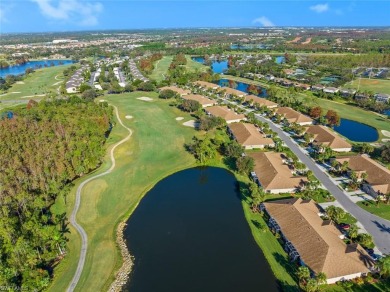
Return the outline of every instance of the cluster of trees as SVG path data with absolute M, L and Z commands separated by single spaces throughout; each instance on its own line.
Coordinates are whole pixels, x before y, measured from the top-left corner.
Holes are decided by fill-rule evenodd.
M 158 61 L 158 60 L 162 59 L 163 55 L 160 53 L 155 53 L 145 58 L 142 58 L 139 62 L 139 66 L 140 70 L 141 70 L 148 75 L 151 74 L 154 68 L 154 62 Z
M 0 90 L 6 90 L 10 88 L 15 82 L 20 81 L 24 78 L 20 75 L 8 75 L 4 78 L 0 77 Z
M 52 276 L 53 266 L 66 255 L 66 242 L 67 222 L 65 214 L 55 214 L 50 207 L 60 198 L 66 201 L 66 195 L 70 189 L 72 180 L 85 174 L 100 165 L 104 152 L 105 137 L 110 126 L 111 110 L 106 104 L 90 102 L 86 102 L 77 97 L 72 97 L 68 100 L 41 101 L 39 104 L 33 103 L 27 108 L 15 110 L 12 120 L 7 118 L 0 120 L 0 206 L 0 284 L 7 287 L 20 287 L 16 290 L 28 290 L 41 291 L 48 286 Z
M 309 114 L 311 118 L 318 120 L 319 123 L 323 125 L 328 125 L 331 127 L 340 125 L 340 117 L 336 111 L 332 110 L 328 110 L 324 116 L 323 113 L 323 109 L 319 106 L 314 106 L 316 107 L 312 107 L 309 111 Z
M 359 243 L 362 246 L 366 248 L 374 248 L 375 246 L 373 239 L 371 235 L 366 233 L 359 233 L 356 224 L 350 224 L 350 227 L 348 231 L 348 236 L 351 241 Z M 327 216 L 334 222 L 338 224 L 342 223 L 345 219 L 347 215 L 347 214 L 342 208 L 334 206 L 330 206 L 326 208 L 326 210 Z
M 306 266 L 301 266 L 296 270 L 296 275 L 299 281 L 299 285 L 300 287 L 303 291 L 312 292 L 320 291 L 320 286 L 324 284 L 326 284 L 327 278 L 326 274 L 321 272 L 317 274 L 313 279 L 311 275 L 309 268 Z

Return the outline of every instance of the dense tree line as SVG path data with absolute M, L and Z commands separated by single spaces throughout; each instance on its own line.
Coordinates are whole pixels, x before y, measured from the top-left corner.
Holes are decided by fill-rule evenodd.
M 0 122 L 0 265 L 0 284 L 20 290 L 39 291 L 48 286 L 51 279 L 54 265 L 66 255 L 66 240 L 67 225 L 65 215 L 53 214 L 51 207 L 59 197 L 66 199 L 66 195 L 70 188 L 72 180 L 85 174 L 100 165 L 104 152 L 105 137 L 110 126 L 111 110 L 106 104 L 83 101 L 77 97 L 72 97 L 68 100 L 43 101 L 15 111 L 11 119 L 3 118 Z

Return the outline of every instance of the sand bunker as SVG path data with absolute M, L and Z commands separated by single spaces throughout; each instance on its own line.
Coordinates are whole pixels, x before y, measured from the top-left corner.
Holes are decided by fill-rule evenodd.
M 130 115 L 126 115 L 125 118 L 128 119 L 132 119 L 134 117 Z
M 25 82 L 21 81 L 18 81 L 14 83 L 18 84 L 25 84 Z
M 100 100 L 98 101 L 100 102 L 106 102 L 106 100 L 102 99 Z
M 185 118 L 181 117 L 177 117 L 176 120 L 179 121 L 183 120 Z
M 382 134 L 387 137 L 390 137 L 390 131 L 382 130 L 381 129 Z
M 195 120 L 190 120 L 188 121 L 183 123 L 184 126 L 192 127 L 195 128 L 196 127 L 196 123 Z
M 146 97 L 141 97 L 137 98 L 137 99 L 149 102 L 153 100 L 152 98 Z
M 389 142 L 390 140 L 390 139 L 382 139 L 382 142 Z

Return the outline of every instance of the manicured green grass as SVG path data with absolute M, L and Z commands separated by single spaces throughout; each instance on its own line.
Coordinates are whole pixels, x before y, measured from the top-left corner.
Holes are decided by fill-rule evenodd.
M 349 105 L 340 103 L 307 95 L 302 93 L 300 96 L 305 104 L 311 106 L 320 106 L 326 111 L 331 109 L 335 111 L 343 118 L 357 121 L 368 125 L 374 127 L 378 130 L 379 136 L 379 140 L 384 137 L 381 131 L 382 130 L 390 131 L 390 120 L 384 116 L 364 109 Z
M 371 91 L 374 93 L 385 93 L 390 94 L 390 80 L 378 79 L 361 78 L 361 79 L 358 78 L 346 84 L 345 84 L 344 88 L 348 88 L 357 89 L 359 88 L 360 91 Z
M 133 130 L 133 135 L 129 141 L 118 147 L 115 153 L 117 164 L 113 172 L 87 184 L 82 194 L 80 209 L 77 218 L 88 234 L 88 249 L 86 261 L 80 281 L 75 290 L 80 291 L 98 291 L 107 290 L 114 278 L 114 273 L 122 265 L 122 259 L 115 240 L 116 227 L 119 222 L 126 219 L 136 207 L 144 194 L 160 180 L 171 173 L 196 165 L 192 155 L 185 151 L 184 144 L 189 143 L 196 132 L 191 128 L 183 126 L 182 123 L 192 118 L 187 114 L 169 106 L 170 101 L 159 100 L 156 93 L 144 93 L 136 92 L 125 94 L 104 96 L 108 102 L 118 107 L 122 121 Z M 69 252 L 65 259 L 54 271 L 55 279 L 49 290 L 54 291 L 65 291 L 76 269 L 80 245 L 80 239 L 72 228 L 69 237 Z M 58 200 L 54 208 L 59 212 L 67 211 L 68 217 L 73 207 L 76 188 L 87 176 L 75 182 L 75 186 L 67 197 L 67 203 L 65 207 L 64 200 Z M 117 122 L 107 142 L 109 148 L 128 134 Z M 102 172 L 111 166 L 106 162 L 93 174 Z M 135 99 L 142 96 L 147 96 L 153 98 L 153 102 L 147 102 Z M 185 117 L 182 121 L 175 120 L 177 116 Z M 132 115 L 134 119 L 126 119 L 125 115 Z M 110 161 L 106 155 L 105 161 Z
M 253 236 L 256 242 L 261 249 L 281 287 L 283 291 L 298 291 L 298 286 L 295 278 L 294 280 L 295 270 L 295 265 L 289 261 L 288 256 L 279 242 L 269 229 L 265 221 L 260 213 L 253 213 L 251 210 L 249 201 L 243 200 L 242 202 L 244 213 L 250 227 Z
M 382 202 L 377 206 L 375 202 L 373 201 L 362 201 L 357 203 L 359 207 L 360 207 L 371 213 L 388 220 L 390 220 L 390 205 L 386 205 L 388 204 Z M 368 205 L 367 207 L 364 203 L 367 203 Z
M 255 80 L 253 80 L 245 78 L 229 75 L 223 75 L 223 78 L 226 79 L 232 80 L 245 83 L 252 84 L 256 85 L 261 87 L 268 88 L 270 85 L 263 81 Z
M 150 77 L 148 78 L 153 79 L 159 82 L 163 80 L 164 79 L 164 75 L 166 75 L 173 58 L 173 56 L 165 56 L 160 60 L 156 61 L 154 65 L 154 69 L 151 75 L 148 76 Z
M 0 93 L 0 100 L 13 100 L 24 99 L 41 98 L 46 94 L 52 92 L 56 92 L 61 83 L 64 79 L 62 72 L 71 65 L 65 65 L 61 66 L 58 66 L 39 69 L 25 77 L 25 79 L 19 83 L 14 83 L 7 93 Z
M 187 63 L 185 66 L 188 72 L 196 72 L 194 71 L 204 72 L 208 70 L 208 67 L 198 62 L 192 60 L 191 57 L 191 56 L 186 55 Z

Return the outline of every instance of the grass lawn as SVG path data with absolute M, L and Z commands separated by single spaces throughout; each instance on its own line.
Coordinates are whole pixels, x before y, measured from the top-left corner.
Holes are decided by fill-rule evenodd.
M 222 78 L 236 81 L 251 84 L 253 84 L 261 87 L 268 88 L 270 85 L 263 81 L 257 80 L 253 80 L 245 78 L 229 75 L 223 75 Z
M 356 79 L 346 84 L 345 84 L 344 88 L 347 88 L 358 89 L 358 87 L 360 91 L 371 91 L 374 93 L 385 93 L 390 94 L 390 80 L 378 79 L 361 78 L 359 82 L 359 79 Z M 360 83 L 360 87 L 359 88 L 359 83 Z
M 343 118 L 357 121 L 368 125 L 374 127 L 378 130 L 379 136 L 379 140 L 384 137 L 380 130 L 385 130 L 390 131 L 390 120 L 384 116 L 364 109 L 353 106 L 315 97 L 307 95 L 302 93 L 300 96 L 304 103 L 310 106 L 320 106 L 326 111 L 331 109 L 337 112 Z
M 165 56 L 160 60 L 156 61 L 156 62 L 154 65 L 154 69 L 151 75 L 148 76 L 150 77 L 148 78 L 153 79 L 159 82 L 163 80 L 164 78 L 163 74 L 164 75 L 166 74 L 171 63 L 173 58 L 173 56 Z
M 376 204 L 374 201 L 361 201 L 357 203 L 359 207 L 369 212 L 385 219 L 390 220 L 390 205 L 384 204 L 386 203 L 380 203 L 377 207 Z M 368 205 L 368 206 L 364 204 L 365 203 L 369 204 Z
M 283 291 L 298 291 L 298 286 L 292 275 L 295 275 L 295 266 L 289 261 L 288 256 L 274 235 L 272 234 L 262 216 L 258 213 L 253 213 L 251 210 L 248 202 L 243 201 L 243 205 L 244 213 L 256 242 L 262 250 L 269 264 Z
M 196 71 L 203 72 L 207 71 L 209 67 L 206 66 L 198 62 L 192 60 L 191 57 L 192 56 L 186 55 L 187 63 L 185 66 L 188 73 L 189 72 L 194 72 Z
M 135 208 L 144 194 L 160 180 L 170 174 L 179 170 L 193 166 L 195 162 L 193 156 L 186 152 L 183 145 L 191 140 L 195 133 L 194 129 L 182 125 L 183 122 L 188 121 L 191 117 L 175 108 L 169 106 L 169 101 L 158 100 L 156 93 L 144 93 L 137 92 L 133 93 L 106 96 L 103 98 L 118 107 L 121 118 L 125 124 L 133 130 L 133 135 L 130 140 L 118 147 L 115 153 L 117 164 L 115 169 L 108 175 L 95 180 L 86 185 L 82 195 L 80 210 L 77 217 L 79 222 L 84 228 L 88 235 L 88 251 L 83 273 L 76 291 L 98 291 L 107 290 L 114 278 L 114 273 L 122 264 L 121 256 L 116 244 L 115 234 L 117 223 L 128 217 Z M 75 271 L 79 254 L 80 240 L 72 228 L 69 237 L 69 253 L 54 271 L 55 277 L 49 291 L 65 291 Z M 54 207 L 57 212 L 65 212 L 70 213 L 74 203 L 75 189 L 84 178 L 75 182 L 75 186 L 67 197 L 66 206 L 63 199 L 58 199 Z M 128 133 L 117 123 L 108 140 L 109 149 L 116 142 L 122 139 Z M 105 162 L 95 173 L 103 172 L 111 166 Z M 147 96 L 153 98 L 153 102 L 147 102 L 136 99 L 141 96 Z M 178 116 L 184 117 L 184 121 L 175 121 Z M 126 119 L 125 115 L 132 115 L 134 119 Z M 109 161 L 108 154 L 104 161 Z
M 36 70 L 35 72 L 26 76 L 24 80 L 19 83 L 14 83 L 7 93 L 0 93 L 0 100 L 14 100 L 23 99 L 21 100 L 30 99 L 36 97 L 41 97 L 50 92 L 55 92 L 60 85 L 64 78 L 62 74 L 63 70 L 72 65 L 71 64 L 65 65 L 45 68 Z

